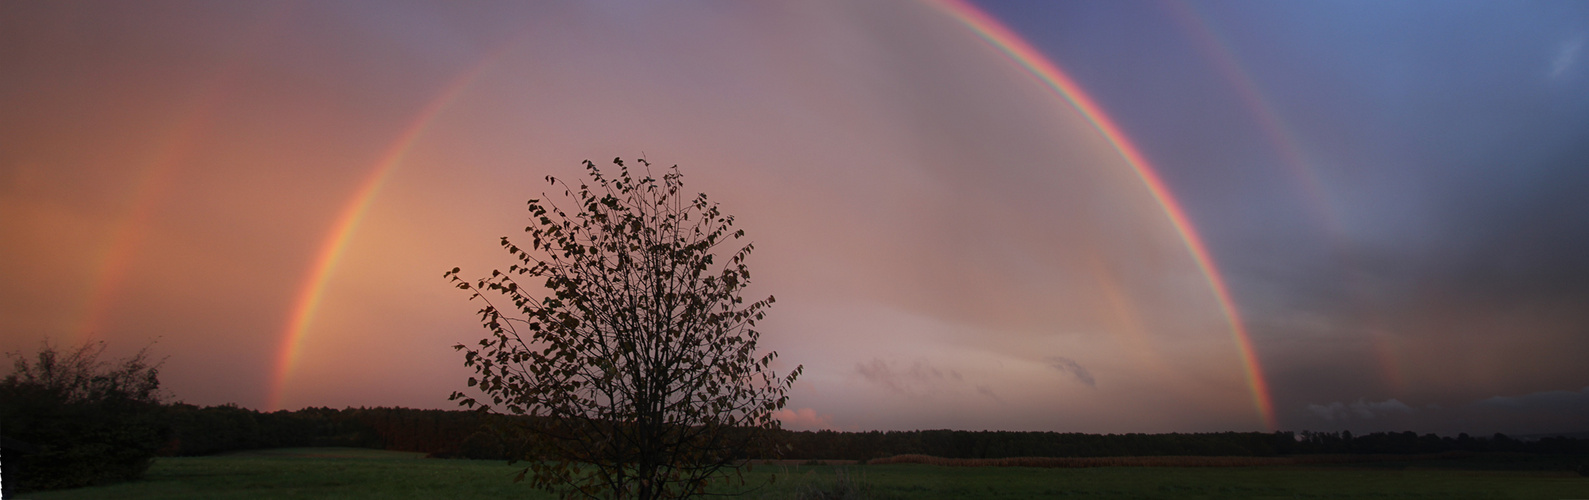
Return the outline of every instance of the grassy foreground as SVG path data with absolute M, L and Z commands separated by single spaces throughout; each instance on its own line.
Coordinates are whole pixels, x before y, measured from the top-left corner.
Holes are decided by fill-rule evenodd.
M 743 498 L 786 499 L 815 488 L 832 490 L 840 470 L 870 491 L 870 498 L 1132 498 L 1452 498 L 1589 499 L 1589 479 L 1564 471 L 1485 471 L 1382 467 L 1269 467 L 1179 468 L 1110 467 L 1075 469 L 1008 467 L 950 467 L 910 464 L 850 466 L 757 466 L 748 477 L 753 483 L 777 474 L 774 485 L 748 494 Z M 510 479 L 518 469 L 496 461 L 422 459 L 420 454 L 344 448 L 303 448 L 251 452 L 207 457 L 160 458 L 142 481 L 101 487 L 21 495 L 39 500 L 120 498 L 129 499 L 200 498 L 212 499 L 411 498 L 554 498 Z

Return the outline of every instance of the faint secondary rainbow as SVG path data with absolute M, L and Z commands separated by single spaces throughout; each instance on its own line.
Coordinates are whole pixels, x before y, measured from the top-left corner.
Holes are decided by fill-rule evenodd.
M 133 269 L 137 255 L 142 247 L 162 201 L 170 191 L 178 170 L 191 160 L 205 136 L 221 103 L 225 102 L 246 68 L 247 56 L 276 32 L 295 10 L 295 6 L 288 4 L 279 7 L 262 17 L 239 37 L 240 41 L 224 63 L 196 86 L 194 96 L 185 102 L 171 123 L 153 143 L 157 145 L 148 160 L 143 162 L 136 180 L 131 185 L 129 200 L 112 226 L 112 234 L 99 255 L 95 282 L 87 301 L 84 316 L 75 330 L 68 332 L 67 345 L 79 345 L 111 328 L 113 311 L 117 298 Z
M 432 121 L 464 92 L 512 43 L 508 43 L 484 58 L 451 81 L 422 108 L 383 153 L 335 220 L 332 229 L 317 251 L 309 275 L 296 295 L 287 326 L 276 354 L 268 404 L 271 410 L 284 409 L 282 405 L 290 379 L 301 359 L 303 342 L 324 297 L 326 286 L 345 253 L 349 243 L 393 169 L 402 162 L 412 146 Z
M 1304 158 L 1300 147 L 1273 107 L 1250 76 L 1237 61 L 1234 52 L 1222 38 L 1218 36 L 1205 18 L 1191 5 L 1183 1 L 1167 3 L 1174 12 L 1174 16 L 1196 43 L 1201 52 L 1212 61 L 1223 77 L 1234 86 L 1237 93 L 1284 164 L 1299 181 L 1315 213 L 1332 235 L 1343 233 L 1340 221 L 1326 189 L 1315 171 Z
M 74 345 L 86 342 L 108 328 L 115 300 L 132 270 L 135 258 L 142 247 L 159 205 L 171 188 L 177 169 L 189 160 L 222 95 L 219 78 L 210 80 L 179 114 L 180 118 L 156 141 L 159 147 L 140 170 L 136 181 L 131 184 L 130 202 L 120 211 L 108 243 L 101 251 L 95 287 L 88 298 L 86 314 L 67 344 Z
M 1150 193 L 1158 202 L 1187 247 L 1195 263 L 1209 284 L 1222 313 L 1226 318 L 1241 358 L 1255 409 L 1266 428 L 1274 430 L 1277 426 L 1267 384 L 1244 324 L 1225 283 L 1200 237 L 1182 209 L 1148 161 L 1113 121 L 1066 73 L 1007 27 L 979 9 L 963 0 L 929 0 L 934 4 L 965 24 L 980 37 L 1029 72 L 1077 109 L 1121 155 L 1147 187 Z
M 1222 75 L 1233 85 L 1272 146 L 1300 183 L 1327 232 L 1328 240 L 1338 255 L 1350 254 L 1348 243 L 1341 237 L 1348 232 L 1325 185 L 1320 179 L 1315 168 L 1307 162 L 1293 135 L 1250 75 L 1237 60 L 1236 53 L 1218 33 L 1217 27 L 1191 3 L 1183 0 L 1166 3 L 1206 57 L 1212 60 Z M 1381 321 L 1368 312 L 1369 335 L 1381 375 L 1395 392 L 1405 389 L 1405 379 L 1394 334 L 1380 325 Z M 1364 285 L 1359 272 L 1347 272 L 1339 278 L 1353 285 L 1349 289 L 1362 289 Z M 1349 298 L 1360 301 L 1368 299 L 1358 294 Z

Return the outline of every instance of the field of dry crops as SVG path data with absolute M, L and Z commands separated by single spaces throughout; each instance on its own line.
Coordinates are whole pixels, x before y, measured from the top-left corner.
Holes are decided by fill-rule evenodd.
M 919 464 L 956 467 L 1028 467 L 1061 468 L 1116 467 L 1241 467 L 1334 464 L 1383 461 L 1413 461 L 1460 458 L 1461 454 L 1417 455 L 1314 455 L 1278 457 L 1217 456 L 1148 456 L 1126 457 L 1024 457 L 977 459 L 960 459 L 908 454 L 870 460 L 868 464 L 880 465 L 889 464 Z

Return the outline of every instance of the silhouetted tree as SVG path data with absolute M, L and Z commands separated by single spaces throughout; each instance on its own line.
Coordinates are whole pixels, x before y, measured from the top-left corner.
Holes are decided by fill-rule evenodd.
M 86 343 L 74 350 L 62 353 L 46 343 L 33 360 L 12 352 L 15 369 L 0 382 L 0 428 L 6 438 L 27 444 L 21 469 L 14 457 L 6 457 L 5 488 L 21 491 L 69 488 L 141 478 L 166 440 L 171 428 L 161 415 L 158 373 L 158 363 L 150 363 L 145 349 L 130 358 L 111 363 L 99 361 L 104 343 Z
M 703 194 L 686 199 L 676 165 L 656 180 L 643 159 L 644 171 L 633 175 L 619 158 L 619 176 L 609 179 L 590 161 L 583 162 L 594 185 L 581 182 L 576 190 L 553 176 L 546 179 L 577 204 L 566 208 L 549 201 L 530 199 L 530 246 L 522 248 L 503 236 L 501 244 L 519 263 L 473 282 L 460 278 L 458 267 L 445 274 L 456 286 L 485 301 L 478 317 L 491 334 L 476 347 L 456 346 L 479 375 L 467 381 L 486 395 L 481 401 L 457 391 L 450 397 L 461 405 L 536 417 L 516 420 L 527 433 L 506 446 L 528 462 L 519 479 L 532 472 L 532 484 L 568 497 L 683 498 L 702 493 L 719 476 L 743 479 L 738 466 L 780 427 L 773 415 L 786 404 L 786 392 L 801 371 L 801 366 L 781 377 L 770 367 L 776 352 L 758 353 L 755 325 L 774 298 L 745 304 L 740 294 L 751 278 L 745 262 L 753 247 L 747 244 L 722 260 L 716 253 L 720 246 L 745 234 Z M 512 304 L 502 309 L 483 295 L 489 291 Z

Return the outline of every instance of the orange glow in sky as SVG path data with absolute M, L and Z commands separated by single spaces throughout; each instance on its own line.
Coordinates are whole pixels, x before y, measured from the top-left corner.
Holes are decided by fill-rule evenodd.
M 1570 363 L 1581 315 L 1554 301 L 1466 322 L 1438 293 L 1348 319 L 1323 306 L 1296 313 L 1268 290 L 1236 224 L 1214 218 L 1226 191 L 1187 165 L 1206 148 L 1252 149 L 1279 142 L 1284 162 L 1261 168 L 1291 172 L 1318 142 L 1277 97 L 1258 96 L 1272 80 L 1243 72 L 1240 38 L 1220 39 L 1217 15 L 1182 3 L 1147 12 L 1202 46 L 1209 80 L 1235 86 L 1227 97 L 1260 143 L 1181 143 L 1113 104 L 1135 81 L 1107 80 L 1102 66 L 1066 51 L 1078 46 L 1011 13 L 965 2 L 695 3 L 668 8 L 618 2 L 479 5 L 363 3 L 5 4 L 0 13 L 0 349 L 10 352 L 103 339 L 112 353 L 130 353 L 152 342 L 171 399 L 265 409 L 362 406 L 444 407 L 470 373 L 450 346 L 482 338 L 471 301 L 440 276 L 456 265 L 474 277 L 509 264 L 496 239 L 522 233 L 524 200 L 543 195 L 546 175 L 577 180 L 585 158 L 604 166 L 614 155 L 681 167 L 686 187 L 716 199 L 755 243 L 752 294 L 778 297 L 760 331 L 781 362 L 806 366 L 784 419 L 792 428 L 879 429 L 935 428 L 1128 432 L 1318 429 L 1354 421 L 1352 399 L 1375 411 L 1408 402 L 1407 415 L 1498 398 L 1579 390 L 1588 374 Z M 1307 202 L 1272 210 L 1275 216 L 1320 221 L 1313 209 L 1331 202 L 1325 247 L 1344 254 L 1377 232 L 1344 202 L 1347 175 L 1310 156 Z M 1534 333 L 1496 350 L 1478 333 L 1439 344 L 1425 332 L 1476 325 L 1529 325 Z M 1326 330 L 1349 338 L 1325 360 L 1307 357 Z M 1351 371 L 1352 393 L 1317 388 L 1341 371 Z M 1348 270 L 1354 286 L 1379 285 L 1366 264 Z M 1520 359 L 1532 359 L 1544 374 L 1517 369 Z

